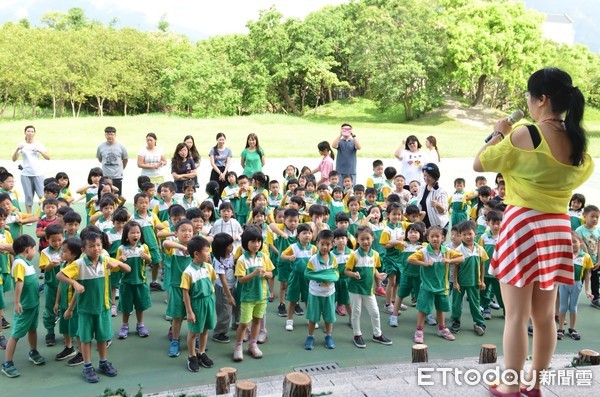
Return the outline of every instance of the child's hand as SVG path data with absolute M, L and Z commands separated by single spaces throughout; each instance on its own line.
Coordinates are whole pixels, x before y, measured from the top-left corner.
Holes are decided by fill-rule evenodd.
M 480 286 L 479 285 L 480 290 L 484 290 L 486 289 L 486 285 L 485 282 L 481 281 Z
M 78 283 L 77 282 L 74 286 L 74 289 L 76 293 L 80 294 L 84 292 L 85 290 L 84 286 Z
M 230 305 L 235 307 L 236 306 L 236 302 L 234 297 L 232 296 L 230 296 L 227 298 Z
M 126 255 L 122 254 L 123 255 L 119 256 L 118 260 L 122 262 L 126 262 L 127 258 Z
M 69 308 L 67 308 L 65 312 L 63 314 L 63 318 L 69 320 L 67 319 L 71 319 L 73 311 L 73 309 Z
M 283 233 L 281 237 L 284 239 L 288 239 L 289 237 L 287 233 Z
M 194 313 L 193 312 L 189 312 L 188 314 L 187 312 L 187 321 L 190 323 L 196 323 L 196 318 Z
M 600 262 L 598 262 L 598 264 L 597 262 L 593 268 L 593 270 L 598 270 L 600 267 Z
M 400 244 L 401 245 L 406 248 L 407 246 L 408 248 L 408 243 L 405 241 L 401 241 Z
M 20 315 L 22 312 L 22 306 L 19 301 L 14 304 L 14 311 L 15 313 Z
M 361 278 L 360 273 L 356 272 L 354 272 L 352 276 L 357 280 L 360 280 Z
M 434 262 L 434 261 L 430 259 L 431 260 L 424 261 L 423 264 L 424 262 L 424 266 L 433 266 Z
M 382 281 L 385 280 L 386 276 L 387 278 L 387 273 L 379 273 L 377 277 L 378 277 L 378 279 Z
M 296 260 L 296 256 L 293 254 L 289 256 L 288 259 L 288 260 L 293 262 L 294 261 Z
M 454 285 L 454 289 L 458 292 L 460 293 L 460 286 L 458 282 L 455 282 Z
M 141 254 L 141 258 L 146 262 L 150 262 L 151 260 L 151 256 L 145 252 Z
M 264 268 L 260 267 L 258 268 L 256 268 L 253 273 L 258 276 L 264 276 L 264 275 L 266 272 Z
M 53 306 L 53 311 L 55 315 L 58 315 L 59 314 L 59 310 L 58 303 L 55 303 L 54 308 Z
M 594 297 L 592 293 L 590 292 L 592 291 L 586 291 L 585 293 L 586 295 L 589 300 L 593 300 Z
M 55 267 L 59 265 L 60 263 L 60 261 L 51 261 L 49 264 L 50 267 Z

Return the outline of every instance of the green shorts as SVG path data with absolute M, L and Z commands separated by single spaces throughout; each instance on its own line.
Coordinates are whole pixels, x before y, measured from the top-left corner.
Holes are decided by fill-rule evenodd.
M 164 267 L 164 274 L 163 285 L 167 286 L 170 285 L 171 279 L 171 266 L 169 265 Z
M 263 317 L 265 313 L 267 304 L 265 299 L 260 301 L 246 302 L 241 302 L 240 312 L 240 324 L 247 324 L 251 322 L 255 318 L 259 319 Z
M 451 309 L 450 301 L 448 295 L 437 294 L 427 291 L 423 289 L 420 289 L 417 301 L 416 309 L 421 312 L 428 314 L 432 314 L 434 306 L 436 311 L 443 312 L 449 312 Z
M 162 257 L 159 248 L 156 246 L 154 247 L 149 248 L 151 258 L 151 262 L 152 266 L 157 265 L 162 261 Z
M 70 335 L 69 332 L 69 322 L 70 320 L 65 319 L 63 315 L 66 308 L 60 308 L 60 314 L 58 323 L 59 333 L 61 334 L 65 334 Z
M 327 323 L 334 323 L 336 319 L 335 310 L 335 295 L 334 293 L 327 297 L 317 296 L 310 294 L 308 295 L 306 315 L 307 320 L 315 323 L 319 322 L 322 316 L 326 324 Z
M 286 295 L 285 297 L 287 301 L 292 302 L 306 302 L 308 297 L 308 281 L 304 277 L 305 274 L 293 271 L 290 275 Z
M 280 261 L 277 266 L 277 275 L 279 283 L 286 282 L 286 284 L 289 280 L 292 269 L 291 263 L 286 261 Z
M 6 303 L 4 299 L 4 292 L 3 285 L 0 285 L 0 310 L 2 310 L 6 307 Z
M 397 296 L 403 299 L 408 296 L 413 292 L 415 296 L 418 296 L 420 288 L 421 280 L 420 276 L 410 276 L 405 273 L 402 273 L 400 280 Z
M 135 311 L 144 311 L 148 309 L 153 305 L 150 296 L 150 292 L 148 284 L 133 284 L 121 283 L 119 290 L 119 310 L 124 313 L 131 313 L 135 308 Z
M 8 273 L 4 273 L 0 276 L 2 277 L 3 285 L 3 290 L 4 292 L 8 292 L 12 290 L 13 288 L 13 280 L 12 276 Z
M 110 280 L 110 285 L 111 289 L 115 289 L 118 288 L 123 274 L 123 272 L 119 271 L 115 272 L 111 272 L 109 280 Z
M 340 276 L 339 280 L 335 283 L 335 299 L 338 305 L 346 305 L 350 304 L 350 299 L 348 289 L 349 278 L 344 276 Z
M 170 286 L 169 288 L 168 303 L 166 313 L 166 315 L 175 318 L 182 318 L 186 316 L 186 311 L 182 295 L 182 288 L 174 286 Z
M 67 321 L 69 322 L 68 331 L 69 336 L 74 337 L 78 336 L 78 330 L 79 326 L 78 322 L 79 320 L 79 316 L 77 312 L 77 308 L 75 308 L 72 317 Z
M 38 324 L 39 310 L 39 305 L 34 308 L 22 310 L 21 314 L 14 313 L 11 337 L 18 339 L 23 338 L 30 331 L 37 331 Z
M 81 343 L 89 343 L 94 339 L 98 342 L 106 342 L 113 338 L 112 323 L 110 310 L 102 310 L 101 314 L 78 313 L 78 333 Z
M 400 265 L 400 262 L 396 262 L 393 258 L 386 258 L 383 262 L 383 269 L 385 273 L 389 275 L 392 274 L 397 275 L 395 276 L 399 277 L 401 273 Z
M 205 331 L 214 329 L 216 324 L 215 296 L 212 295 L 204 298 L 194 299 L 191 302 L 192 310 L 196 318 L 196 323 L 191 323 L 188 321 L 188 328 L 191 333 L 199 334 Z

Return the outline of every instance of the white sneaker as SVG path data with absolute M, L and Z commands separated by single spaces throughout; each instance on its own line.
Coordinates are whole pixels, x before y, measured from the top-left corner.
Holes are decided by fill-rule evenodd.
M 384 312 L 388 314 L 393 314 L 393 310 L 394 306 L 393 304 L 389 304 L 384 305 Z
M 258 344 L 262 344 L 266 342 L 267 338 L 267 331 L 265 330 L 260 330 L 258 335 L 257 342 Z
M 319 322 L 315 323 L 315 329 L 319 329 L 319 323 L 317 323 Z
M 398 321 L 397 316 L 391 315 L 389 321 L 389 325 L 392 327 L 398 327 Z
M 113 304 L 111 307 L 111 315 L 112 317 L 116 317 L 117 315 L 117 306 Z
M 293 326 L 293 320 L 286 320 L 285 330 L 288 331 L 293 331 L 294 327 Z
M 404 304 L 401 304 L 399 310 L 401 311 L 405 311 L 409 308 Z

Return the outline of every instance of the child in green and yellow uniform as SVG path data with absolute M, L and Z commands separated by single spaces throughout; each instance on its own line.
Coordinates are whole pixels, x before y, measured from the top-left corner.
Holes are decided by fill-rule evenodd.
M 331 254 L 335 256 L 338 267 L 339 278 L 335 286 L 336 313 L 342 316 L 346 316 L 347 313 L 350 318 L 351 316 L 351 310 L 350 299 L 348 291 L 348 285 L 349 279 L 344 272 L 346 263 L 350 254 L 353 250 L 348 247 L 348 240 L 346 231 L 340 229 L 336 229 L 333 231 L 334 237 L 334 247 Z M 349 318 L 349 325 L 351 325 L 351 321 Z
M 490 258 L 484 262 L 484 279 L 486 287 L 480 291 L 480 302 L 483 309 L 483 313 L 484 320 L 488 320 L 492 318 L 490 309 L 491 297 L 492 291 L 495 296 L 499 306 L 504 312 L 504 307 L 499 280 L 494 276 L 489 274 Z M 486 218 L 489 230 L 480 237 L 478 244 L 484 248 L 489 258 L 492 257 L 498 238 L 504 213 L 496 210 L 492 210 L 487 213 Z
M 45 341 L 47 346 L 53 346 L 56 344 L 55 335 L 56 314 L 54 312 L 54 307 L 59 283 L 56 277 L 60 270 L 61 256 L 61 246 L 64 239 L 63 234 L 63 227 L 57 223 L 48 226 L 45 230 L 45 235 L 48 242 L 48 247 L 44 248 L 40 253 L 39 266 L 44 274 L 44 288 L 45 302 L 43 314 L 43 324 L 46 331 Z
M 0 197 L 0 208 L 4 209 L 7 214 L 6 221 L 6 225 L 11 236 L 14 241 L 18 236 L 22 235 L 22 224 L 37 223 L 38 217 L 32 214 L 23 213 L 18 211 L 14 206 L 9 195 L 1 192 Z
M 205 354 L 208 336 L 208 331 L 214 329 L 216 322 L 215 291 L 213 284 L 218 276 L 210 263 L 210 242 L 203 237 L 195 236 L 187 243 L 187 248 L 192 261 L 184 271 L 182 275 L 180 287 L 183 293 L 183 300 L 185 305 L 189 331 L 187 336 L 188 356 L 188 369 L 193 372 L 198 372 L 200 363 L 205 368 L 213 367 L 213 361 Z M 199 341 L 197 352 L 195 345 L 196 337 Z
M 6 223 L 7 213 L 4 209 L 0 208 L 0 318 L 1 322 L 0 329 L 0 349 L 5 349 L 7 341 L 2 332 L 2 328 L 9 328 L 10 324 L 5 319 L 3 315 L 3 310 L 5 309 L 6 305 L 4 298 L 4 292 L 12 290 L 12 282 L 10 272 L 11 254 L 13 251 L 12 244 L 13 242 L 10 233 L 5 229 Z
M 449 210 L 451 214 L 451 225 L 457 225 L 461 222 L 466 221 L 468 218 L 469 206 L 466 199 L 466 194 L 464 189 L 465 185 L 465 180 L 462 178 L 457 178 L 454 182 L 455 192 L 448 198 Z
M 297 210 L 293 209 L 286 209 L 283 213 L 284 218 L 283 223 L 272 223 L 269 227 L 275 236 L 274 245 L 278 253 L 278 259 L 276 264 L 277 270 L 277 275 L 279 283 L 279 297 L 278 316 L 283 317 L 287 317 L 287 310 L 284 301 L 288 285 L 289 278 L 291 271 L 291 262 L 281 259 L 281 253 L 287 249 L 291 245 L 297 242 L 297 228 L 299 221 L 299 214 Z
M 45 363 L 45 359 L 37 352 L 37 330 L 39 310 L 39 297 L 37 276 L 31 261 L 37 253 L 35 240 L 29 235 L 23 235 L 16 238 L 13 244 L 13 249 L 15 257 L 11 272 L 15 285 L 14 312 L 12 332 L 6 347 L 5 360 L 2 366 L 2 373 L 11 378 L 18 377 L 21 373 L 14 367 L 13 358 L 18 340 L 27 335 L 30 346 L 29 359 L 36 365 L 41 365 Z

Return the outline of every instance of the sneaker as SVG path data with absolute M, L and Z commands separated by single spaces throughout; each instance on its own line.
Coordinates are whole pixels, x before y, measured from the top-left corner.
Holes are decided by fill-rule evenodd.
M 87 368 L 84 367 L 82 374 L 83 376 L 85 381 L 89 383 L 95 383 L 99 382 L 99 378 L 93 366 Z
M 270 302 L 270 303 L 274 301 L 274 295 L 275 294 L 271 293 L 268 298 L 268 302 Z
M 600 309 L 600 299 L 596 299 L 591 302 L 591 306 L 597 309 Z
M 574 329 L 570 329 L 569 327 L 568 332 L 570 336 L 573 340 L 580 340 L 581 338 L 580 334 Z
M 375 289 L 375 295 L 381 296 L 384 297 L 386 296 L 386 292 L 384 288 L 381 286 L 380 286 Z
M 250 330 L 248 326 L 245 330 L 243 338 L 243 342 L 247 342 L 250 338 Z
M 168 337 L 169 341 L 172 341 L 173 339 L 173 332 L 172 327 L 171 325 L 168 331 Z
M 119 300 L 120 296 L 120 291 L 118 287 L 115 291 L 115 300 Z
M 231 341 L 229 337 L 227 335 L 223 334 L 216 334 L 218 335 L 213 335 L 212 340 L 218 343 L 228 343 Z
M 304 311 L 300 305 L 300 304 L 297 303 L 295 306 L 294 310 L 294 314 L 300 316 L 304 315 Z
M 106 343 L 107 350 L 112 344 L 112 339 L 109 339 Z
M 456 322 L 453 322 L 450 328 L 450 331 L 455 334 L 459 333 L 461 325 L 460 322 Z
M 484 320 L 490 320 L 492 319 L 491 310 L 489 309 L 484 309 L 482 313 Z
M 564 330 L 562 329 L 558 329 L 557 332 L 557 340 L 562 340 L 564 337 Z
M 305 344 L 304 346 L 305 350 L 313 350 L 315 345 L 314 336 L 309 335 L 306 339 Z
M 402 311 L 407 311 L 408 307 L 406 305 L 402 304 L 400 304 L 399 310 Z
M 356 347 L 361 348 L 365 348 L 366 346 L 366 344 L 361 334 L 356 336 L 354 336 L 354 340 L 353 341 Z
M 415 298 L 411 298 L 411 305 L 412 307 L 416 307 L 417 301 L 417 299 Z
M 41 365 L 45 364 L 45 360 L 44 357 L 41 356 L 37 350 L 34 349 L 29 351 L 29 361 L 30 361 L 35 365 Z
M 113 304 L 111 307 L 111 315 L 112 317 L 116 317 L 117 315 L 117 306 Z
M 267 331 L 265 330 L 259 330 L 258 338 L 257 339 L 257 343 L 259 344 L 263 344 L 266 342 L 267 338 Z
M 286 320 L 285 330 L 288 331 L 293 331 L 294 327 L 293 326 L 293 320 Z
M 391 315 L 389 321 L 389 325 L 392 327 L 398 327 L 398 321 L 397 316 Z
M 77 366 L 84 363 L 83 356 L 82 358 L 82 353 L 78 352 L 77 353 L 77 354 L 67 362 L 67 365 L 70 366 Z
M 10 378 L 14 378 L 20 376 L 20 372 L 18 371 L 14 365 L 13 361 L 6 361 L 2 364 L 2 368 L 1 370 L 3 374 Z
M 210 368 L 214 366 L 214 364 L 213 360 L 210 359 L 205 352 L 201 353 L 198 353 L 197 356 L 198 361 L 202 367 L 206 368 Z
M 55 360 L 58 361 L 62 361 L 74 357 L 77 353 L 73 347 L 65 347 L 62 351 L 55 356 Z
M 490 303 L 490 308 L 494 310 L 498 310 L 500 309 L 500 305 L 494 301 L 492 300 Z
M 315 324 L 315 329 L 319 329 L 319 324 L 317 321 Z
M 335 344 L 333 339 L 331 335 L 327 335 L 325 336 L 325 340 L 326 348 L 329 349 L 335 349 Z
M 104 362 L 101 362 L 99 366 L 99 372 L 109 377 L 113 377 L 117 376 L 117 371 L 108 360 Z
M 422 330 L 419 330 L 417 329 L 414 334 L 413 341 L 420 344 L 423 343 L 424 339 L 424 335 Z
M 390 314 L 390 315 L 393 314 L 393 304 L 385 304 L 383 309 L 385 313 Z
M 1 324 L 3 329 L 7 329 L 11 327 L 11 323 L 9 323 L 3 316 L 2 318 L 2 322 Z
M 259 349 L 257 344 L 253 344 L 253 343 L 249 345 L 248 350 L 248 354 L 252 357 L 256 359 L 259 359 L 263 357 L 263 354 L 261 350 Z
M 149 284 L 151 292 L 152 291 L 164 291 L 164 290 L 161 285 L 158 282 L 154 281 Z
M 55 346 L 56 342 L 55 335 L 56 334 L 50 333 L 46 335 L 45 339 L 45 343 L 47 347 Z
M 480 336 L 484 335 L 486 327 L 482 324 L 475 324 L 474 326 L 474 330 L 476 334 Z
M 385 345 L 392 345 L 393 342 L 387 338 L 382 334 L 379 336 L 373 336 L 372 339 L 375 342 Z
M 243 361 L 244 358 L 243 353 L 243 346 L 241 345 L 236 345 L 234 348 L 233 355 L 233 359 L 236 363 L 237 362 Z
M 530 325 L 528 327 L 527 333 L 528 331 L 528 335 L 533 336 L 533 327 L 534 326 Z
M 168 350 L 168 356 L 171 357 L 178 357 L 180 352 L 180 345 L 179 340 L 172 340 L 170 346 Z
M 346 316 L 347 313 L 346 312 L 344 305 L 337 305 L 336 308 L 336 313 L 341 316 Z
M 144 338 L 149 336 L 149 332 L 147 328 L 145 327 L 144 323 L 140 323 L 136 325 L 136 331 L 139 336 Z
M 0 335 L 0 350 L 5 350 L 7 345 L 7 341 L 4 335 Z
M 277 312 L 278 316 L 283 317 L 287 317 L 287 310 L 284 303 L 280 303 L 278 306 Z
M 448 328 L 444 328 L 443 330 L 439 330 L 437 331 L 437 335 L 449 341 L 453 341 L 455 340 L 455 336 L 453 335 L 452 334 Z
M 128 336 L 129 331 L 129 327 L 128 324 L 123 324 L 120 328 L 120 330 L 118 334 L 118 338 L 121 339 L 126 339 Z
M 198 357 L 196 356 L 191 356 L 193 357 L 188 357 L 188 360 L 187 367 L 190 372 L 199 372 L 200 366 L 199 367 Z
M 428 314 L 425 319 L 426 323 L 431 326 L 435 326 L 437 325 L 437 321 L 433 315 L 432 314 Z

